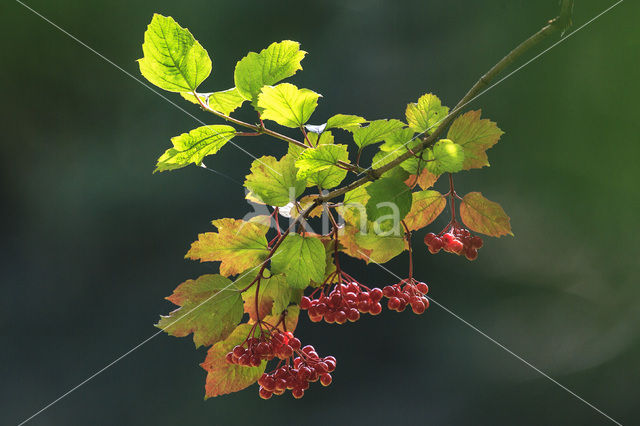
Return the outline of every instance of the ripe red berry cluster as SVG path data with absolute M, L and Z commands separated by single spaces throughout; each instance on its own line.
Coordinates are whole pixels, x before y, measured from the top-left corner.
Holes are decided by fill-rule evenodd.
M 383 292 L 384 296 L 388 298 L 388 308 L 401 313 L 409 304 L 415 314 L 422 314 L 429 307 L 429 300 L 424 296 L 428 291 L 428 287 L 424 282 L 419 282 L 412 278 L 403 280 L 396 284 L 384 287 Z
M 465 256 L 469 260 L 475 260 L 478 255 L 478 250 L 483 246 L 483 242 L 482 238 L 478 236 L 474 236 L 466 229 L 453 225 L 448 232 L 441 235 L 437 235 L 433 233 L 428 233 L 423 240 L 432 254 L 438 253 L 441 249 L 447 252 Z
M 299 399 L 304 395 L 304 391 L 309 388 L 309 383 L 319 381 L 324 386 L 328 386 L 332 381 L 332 377 L 330 373 L 334 371 L 336 367 L 336 360 L 333 356 L 319 357 L 312 345 L 307 345 L 300 351 L 298 356 L 293 359 L 292 366 L 288 362 L 270 373 L 264 373 L 258 381 L 260 398 L 269 399 L 273 395 L 282 395 L 286 390 L 290 390 L 294 398 Z
M 226 355 L 227 362 L 238 365 L 247 366 L 259 366 L 263 360 L 271 360 L 277 357 L 283 360 L 292 356 L 295 352 L 301 348 L 301 343 L 299 339 L 295 338 L 291 332 L 281 332 L 277 330 L 272 334 L 267 332 L 263 334 L 258 338 L 252 337 L 247 339 L 243 344 L 235 346 L 232 351 Z
M 378 288 L 369 289 L 365 288 L 355 281 L 344 283 L 339 283 L 329 292 L 325 295 L 325 287 L 320 291 L 317 298 L 313 299 L 304 295 L 300 303 L 300 308 L 304 310 L 308 310 L 309 319 L 313 322 L 318 322 L 324 320 L 328 323 L 344 324 L 348 321 L 353 322 L 357 321 L 360 317 L 360 313 L 369 313 L 373 315 L 379 314 L 382 310 L 380 302 L 383 296 L 382 291 Z

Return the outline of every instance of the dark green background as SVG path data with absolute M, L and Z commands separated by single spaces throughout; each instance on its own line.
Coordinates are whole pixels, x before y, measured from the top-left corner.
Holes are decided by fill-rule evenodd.
M 250 208 L 239 185 L 197 167 L 152 176 L 155 160 L 169 145 L 169 138 L 198 126 L 195 121 L 18 4 L 9 0 L 0 4 L 2 114 L 1 187 L 2 209 L 1 270 L 3 294 L 0 303 L 2 424 L 16 424 L 153 334 L 158 315 L 172 308 L 163 298 L 181 281 L 216 269 L 182 259 L 198 232 L 210 230 L 210 219 L 243 216 Z M 480 108 L 507 133 L 489 153 L 492 167 L 460 174 L 459 192 L 478 191 L 502 204 L 510 215 L 516 238 L 488 239 L 476 263 L 445 254 L 429 255 L 416 236 L 417 275 L 429 284 L 434 299 L 624 424 L 640 424 L 640 304 L 638 230 L 640 139 L 638 135 L 639 3 L 628 0 L 470 105 Z M 310 324 L 304 314 L 297 333 L 321 352 L 339 358 L 333 383 L 327 390 L 315 385 L 300 402 L 288 397 L 260 401 L 256 388 L 203 402 L 203 350 L 194 351 L 192 340 L 158 336 L 34 419 L 32 425 L 208 425 L 271 424 L 587 425 L 608 424 L 608 420 L 436 305 L 421 316 L 388 312 L 347 327 Z M 231 88 L 234 63 L 248 52 L 283 39 L 297 39 L 309 54 L 294 82 L 324 95 L 312 120 L 318 124 L 334 113 L 356 113 L 371 119 L 403 116 L 405 105 L 431 90 L 452 106 L 484 71 L 557 12 L 556 0 L 429 1 L 351 0 L 285 2 L 249 1 L 191 1 L 119 2 L 31 0 L 27 3 L 137 77 L 143 33 L 154 12 L 170 15 L 189 28 L 211 54 L 215 68 L 203 90 Z M 242 182 L 252 159 L 229 144 L 218 154 L 205 164 Z M 368 284 L 382 286 L 395 280 L 379 267 L 352 260 L 348 271 Z M 576 0 L 574 24 L 582 25 L 613 2 Z M 238 141 L 254 155 L 285 151 L 275 139 L 249 138 Z M 172 93 L 167 96 L 209 123 L 218 122 Z M 405 256 L 387 265 L 402 276 L 406 268 Z

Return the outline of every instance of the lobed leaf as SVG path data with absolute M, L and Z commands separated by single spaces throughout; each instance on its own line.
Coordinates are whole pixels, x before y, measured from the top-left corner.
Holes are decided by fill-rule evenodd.
M 499 139 L 504 132 L 497 127 L 496 123 L 486 119 L 480 119 L 481 113 L 480 109 L 475 111 L 470 111 L 460 116 L 453 122 L 448 131 L 447 138 L 453 141 L 464 148 L 465 159 L 463 167 L 466 171 L 473 168 L 479 168 L 490 165 L 487 156 L 486 151 L 498 142 Z
M 235 84 L 242 96 L 247 99 L 255 103 L 258 99 L 258 96 L 264 86 L 274 85 L 283 79 L 293 75 L 303 67 L 299 64 L 307 52 L 300 50 L 300 43 L 293 41 L 285 40 L 278 43 L 273 43 L 259 53 L 251 52 L 237 63 L 235 70 L 234 77 Z
M 255 284 L 241 295 L 244 302 L 244 312 L 249 314 L 251 321 L 258 321 L 257 312 L 262 320 L 269 315 L 279 315 L 289 304 L 292 294 L 292 290 L 288 285 L 284 275 L 273 275 L 268 278 L 261 279 L 259 288 L 259 293 L 256 307 L 256 292 L 259 287 Z M 244 288 L 255 278 L 255 274 L 246 276 L 242 281 L 242 285 L 237 286 Z
M 259 330 L 254 330 L 250 324 L 242 324 L 237 327 L 225 340 L 217 343 L 208 350 L 207 355 L 203 363 L 200 364 L 203 369 L 207 371 L 205 387 L 205 399 L 221 395 L 235 392 L 246 388 L 256 382 L 264 372 L 266 367 L 267 361 L 263 361 L 258 367 L 242 366 L 226 362 L 226 355 L 237 345 L 241 344 L 250 333 L 254 333 L 253 337 L 258 337 Z
M 310 281 L 321 282 L 324 276 L 325 266 L 325 250 L 323 244 L 319 239 L 311 237 L 306 237 L 296 234 L 290 234 L 284 240 L 274 254 L 271 261 L 272 272 L 277 274 L 284 273 L 287 279 L 287 283 L 294 288 L 303 289 L 310 285 Z
M 433 190 L 426 190 L 412 193 L 412 204 L 410 212 L 407 215 L 404 220 L 407 226 L 410 231 L 415 231 L 425 227 L 434 221 L 439 216 L 446 206 L 446 200 L 444 196 L 438 192 Z
M 290 202 L 294 200 L 303 193 L 306 187 L 306 182 L 302 179 L 297 178 L 297 170 L 293 156 L 289 155 L 285 155 L 279 160 L 271 156 L 265 156 L 253 161 L 251 168 L 251 174 L 247 175 L 244 184 L 250 191 L 255 200 L 260 201 L 268 205 L 280 207 L 286 206 Z
M 440 99 L 436 96 L 432 94 L 426 94 L 418 99 L 417 103 L 411 103 L 407 105 L 406 114 L 407 123 L 412 130 L 418 133 L 423 133 L 436 127 L 448 114 L 449 108 L 441 105 Z
M 173 92 L 192 92 L 210 75 L 212 68 L 211 60 L 205 49 L 197 42 L 188 29 L 183 28 L 171 17 L 166 17 L 155 13 L 144 35 L 143 51 L 144 57 L 138 60 L 141 73 L 148 81 L 165 90 Z
M 217 275 L 204 275 L 194 280 L 188 280 L 181 284 L 174 290 L 173 294 L 165 299 L 181 307 L 171 312 L 168 316 L 162 316 L 156 326 L 171 335 L 177 337 L 184 337 L 192 333 L 196 347 L 211 345 L 227 337 L 242 319 L 243 311 L 242 300 L 239 292 L 230 279 Z
M 210 108 L 223 114 L 228 115 L 242 105 L 246 101 L 240 94 L 236 87 L 223 91 L 208 93 L 196 93 L 202 102 Z M 200 105 L 194 94 L 189 92 L 182 92 L 181 96 L 185 99 L 191 102 Z
M 259 95 L 257 105 L 262 109 L 261 118 L 272 120 L 281 125 L 293 128 L 298 128 L 307 122 L 317 107 L 317 100 L 321 95 L 308 89 L 298 89 L 296 86 L 289 83 L 282 83 L 276 86 L 265 86 Z
M 354 141 L 358 146 L 361 149 L 369 145 L 382 141 L 398 130 L 402 129 L 405 125 L 401 121 L 393 119 L 388 120 L 384 119 L 380 120 L 371 121 L 367 127 L 360 127 L 352 129 L 353 137 Z
M 265 261 L 269 252 L 266 236 L 269 227 L 260 223 L 227 218 L 212 221 L 213 225 L 217 227 L 218 232 L 210 232 L 199 234 L 198 240 L 194 242 L 185 257 L 195 260 L 206 261 L 221 261 L 220 272 L 223 276 L 235 275 L 258 265 Z
M 366 123 L 366 119 L 362 117 L 354 115 L 336 114 L 328 119 L 326 123 L 326 129 L 338 128 L 345 130 L 352 131 L 356 128 L 360 128 L 361 124 Z
M 499 237 L 503 235 L 513 235 L 510 224 L 510 219 L 499 204 L 491 201 L 482 196 L 481 192 L 472 192 L 465 195 L 460 205 L 460 215 L 463 222 L 470 230 L 495 237 Z
M 173 147 L 167 150 L 158 158 L 156 168 L 153 172 L 159 172 L 181 168 L 193 163 L 199 165 L 205 156 L 216 153 L 230 140 L 235 136 L 236 132 L 233 127 L 226 125 L 209 125 L 196 128 L 192 130 L 188 133 L 184 133 L 171 139 Z
M 297 177 L 301 179 L 305 179 L 312 175 L 335 166 L 340 161 L 348 162 L 348 149 L 346 145 L 332 145 L 327 144 L 307 149 L 301 153 L 295 164 L 298 169 Z

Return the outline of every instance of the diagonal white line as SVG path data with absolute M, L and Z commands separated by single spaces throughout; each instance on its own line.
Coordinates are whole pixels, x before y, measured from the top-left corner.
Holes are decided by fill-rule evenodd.
M 424 131 L 416 135 L 401 146 L 395 149 L 358 174 L 360 176 L 365 173 L 390 156 L 395 152 L 401 149 L 405 146 L 426 133 L 431 129 L 437 126 L 443 121 L 453 114 L 459 111 L 463 108 L 503 82 L 557 46 L 562 43 L 581 30 L 623 2 L 625 0 L 620 0 L 604 10 L 579 27 L 544 50 L 490 86 L 479 93 L 468 101 L 453 110 L 446 116 L 434 124 Z
M 15 1 L 30 11 L 84 47 L 105 61 L 161 98 L 192 118 L 200 124 L 204 126 L 210 126 L 186 110 L 152 87 L 118 65 L 108 58 L 61 27 L 40 13 L 24 3 L 20 0 Z M 256 160 L 279 175 L 283 175 L 260 160 L 252 154 L 231 140 L 229 142 L 234 146 L 255 160 Z
M 241 279 L 248 275 L 253 271 L 263 265 L 268 259 L 247 271 L 229 284 L 175 320 L 138 344 L 90 376 L 57 398 L 29 417 L 17 425 L 22 426 L 76 390 L 81 387 L 106 370 L 117 363 L 142 346 L 147 343 L 172 326 L 183 319 L 206 303 L 210 301 L 223 292 L 228 289 Z M 234 295 L 231 295 L 216 301 L 218 303 Z M 282 253 L 282 252 L 274 254 L 271 259 L 276 256 Z M 228 290 L 239 292 L 239 290 Z
M 591 408 L 617 425 L 621 426 L 623 425 L 595 406 L 541 370 L 487 334 L 455 313 L 445 306 L 438 302 L 430 296 L 428 296 L 429 301 L 433 303 L 475 331 L 505 351 L 520 361 L 570 394 Z M 371 259 L 368 255 L 359 250 L 358 251 L 359 253 L 367 258 L 370 262 L 374 263 L 399 280 L 403 279 L 384 266 Z

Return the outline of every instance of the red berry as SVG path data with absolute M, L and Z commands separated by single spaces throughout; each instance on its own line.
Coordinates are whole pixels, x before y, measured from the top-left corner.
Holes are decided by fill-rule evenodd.
M 261 398 L 266 400 L 270 398 L 273 394 L 273 392 L 271 391 L 269 391 L 261 387 L 259 391 L 259 394 Z
M 328 386 L 330 385 L 332 381 L 332 377 L 331 375 L 327 373 L 328 374 L 322 374 L 320 377 L 320 381 L 323 386 Z

